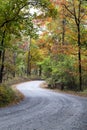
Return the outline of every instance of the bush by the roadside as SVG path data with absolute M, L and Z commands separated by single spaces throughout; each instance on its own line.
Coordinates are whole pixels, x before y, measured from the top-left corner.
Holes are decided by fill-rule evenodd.
M 16 77 L 12 79 L 6 80 L 8 81 L 3 81 L 2 85 L 1 83 L 0 86 L 0 107 L 6 106 L 10 104 L 18 103 L 19 101 L 23 100 L 24 96 L 17 90 L 15 86 L 17 86 L 14 84 L 16 84 L 28 81 L 33 80 L 42 79 L 38 76 L 32 76 L 28 77 L 24 76 L 26 77 Z
M 11 102 L 15 100 L 15 93 L 12 89 L 12 88 L 9 87 L 4 84 L 1 84 L 0 87 L 0 107 L 10 104 Z

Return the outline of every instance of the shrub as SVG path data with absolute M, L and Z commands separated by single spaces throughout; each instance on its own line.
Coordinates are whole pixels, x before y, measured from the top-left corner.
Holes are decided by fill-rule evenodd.
M 15 98 L 15 93 L 11 88 L 6 86 L 7 85 L 1 84 L 0 87 L 0 107 L 3 106 L 4 106 L 12 102 Z
M 59 55 L 59 56 L 58 60 L 57 58 L 55 62 L 54 58 L 53 60 L 50 58 L 48 58 L 48 61 L 46 57 L 45 63 L 44 61 L 42 65 L 43 67 L 44 74 L 48 82 L 48 84 L 52 87 L 50 88 L 55 88 L 55 87 L 59 88 L 63 89 L 62 88 L 74 90 L 78 90 L 78 76 L 76 76 L 77 72 L 77 71 L 74 66 L 75 62 L 75 59 L 69 56 L 63 55 Z

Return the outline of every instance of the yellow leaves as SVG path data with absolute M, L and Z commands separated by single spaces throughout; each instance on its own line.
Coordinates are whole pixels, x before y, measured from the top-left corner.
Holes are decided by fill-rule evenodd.
M 87 59 L 87 50 L 83 50 L 81 51 L 82 55 L 84 55 Z
M 55 7 L 54 3 L 52 3 L 47 7 L 50 9 L 54 9 Z
M 24 27 L 24 25 L 22 24 L 20 24 L 20 29 L 23 29 Z

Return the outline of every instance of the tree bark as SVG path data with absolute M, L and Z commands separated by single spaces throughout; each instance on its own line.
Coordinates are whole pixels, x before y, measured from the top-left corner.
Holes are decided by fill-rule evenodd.
M 81 58 L 81 43 L 80 38 L 81 40 L 80 31 L 80 24 L 77 25 L 78 31 L 78 58 L 79 70 L 79 88 L 81 92 L 82 90 L 82 71 Z
M 27 76 L 31 75 L 31 56 L 30 51 L 31 41 L 31 37 L 30 40 L 28 51 L 28 56 L 27 69 Z
M 65 43 L 65 24 L 66 20 L 64 16 L 64 6 L 62 10 L 63 14 L 62 25 L 62 45 L 66 44 Z
M 39 69 L 39 76 L 43 75 L 42 74 L 42 68 L 40 64 Z
M 31 75 L 31 69 L 30 56 L 30 49 L 28 53 L 28 57 L 27 68 L 27 76 Z
M 63 14 L 62 25 L 62 46 L 66 45 L 65 44 L 65 24 L 66 20 L 64 16 L 64 6 L 62 10 Z M 61 89 L 62 90 L 64 90 L 64 86 L 62 82 Z
M 5 52 L 5 49 L 2 53 L 2 61 L 0 69 L 0 83 L 2 83 L 3 77 L 4 65 Z
M 80 20 L 81 16 L 80 17 L 81 9 L 81 0 L 79 0 L 78 11 L 78 17 L 76 22 L 78 34 L 78 58 L 79 72 L 79 90 L 82 91 L 82 70 L 81 57 L 81 37 L 80 33 L 81 33 L 80 29 L 80 25 L 81 19 Z M 76 16 L 76 15 L 75 14 L 75 16 Z M 76 18 L 75 17 L 75 19 L 76 19 Z
M 2 39 L 1 44 L 2 50 L 0 50 L 0 83 L 2 83 L 3 77 L 4 65 L 5 52 L 4 45 L 5 32 L 5 29 L 2 36 Z
M 81 17 L 81 7 L 82 1 L 81 0 L 77 1 L 79 2 L 78 5 L 78 15 L 77 13 L 75 5 L 75 0 L 73 0 L 73 13 L 65 4 L 64 6 L 67 10 L 73 17 L 75 21 L 77 29 L 77 38 L 78 52 L 78 60 L 79 74 L 79 90 L 82 91 L 82 71 L 81 58 L 81 37 L 80 33 L 81 33 L 80 29 Z
M 17 53 L 13 52 L 13 64 L 16 69 L 16 54 Z M 16 71 L 14 69 L 13 76 L 14 78 L 16 74 Z
M 0 50 L 0 62 L 1 60 L 2 54 L 4 41 L 5 35 L 5 30 L 2 35 L 2 38 L 0 46 L 2 47 L 2 50 Z

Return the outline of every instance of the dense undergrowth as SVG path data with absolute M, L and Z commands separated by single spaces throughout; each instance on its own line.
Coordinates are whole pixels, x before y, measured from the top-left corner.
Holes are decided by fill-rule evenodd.
M 49 86 L 49 88 L 55 89 L 56 88 L 63 90 L 67 90 L 68 92 L 68 90 L 75 91 L 81 91 L 80 89 L 79 78 L 78 67 L 76 68 L 75 66 L 76 62 L 75 58 L 74 58 L 70 56 L 63 55 L 59 55 L 55 58 L 57 59 L 55 61 L 54 57 L 50 56 L 45 58 L 41 65 L 42 65 L 43 71 L 43 76 L 46 80 Z M 82 71 L 82 89 L 83 91 L 87 89 L 87 72 L 83 70 Z

